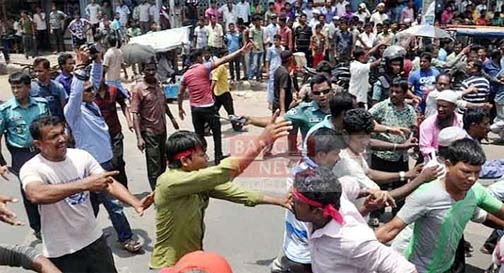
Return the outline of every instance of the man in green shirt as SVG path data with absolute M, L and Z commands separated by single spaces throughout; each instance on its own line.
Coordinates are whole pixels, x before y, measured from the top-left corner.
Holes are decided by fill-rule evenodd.
M 292 126 L 288 121 L 274 122 L 280 113 L 277 111 L 270 122 L 261 135 L 257 137 L 244 154 L 224 159 L 218 166 L 208 167 L 208 157 L 206 153 L 206 145 L 195 133 L 187 131 L 178 131 L 171 135 L 167 141 L 166 150 L 169 169 L 158 178 L 155 193 L 156 215 L 156 240 L 149 266 L 155 269 L 174 265 L 181 257 L 190 252 L 201 250 L 204 233 L 204 225 L 203 218 L 211 197 L 251 206 L 259 204 L 270 204 L 288 207 L 288 202 L 285 198 L 271 197 L 257 191 L 244 189 L 230 182 L 244 170 L 264 148 L 278 138 L 287 135 Z
M 21 27 L 22 33 L 22 41 L 24 49 L 24 51 L 26 59 L 28 59 L 30 55 L 34 58 L 36 54 L 35 50 L 36 46 L 35 41 L 35 24 L 25 11 L 21 11 L 21 17 L 19 22 Z
M 504 206 L 501 201 L 491 195 L 481 184 L 477 183 L 481 167 L 486 160 L 485 155 L 481 147 L 476 141 L 469 139 L 462 139 L 454 142 L 448 147 L 445 155 L 446 175 L 442 178 L 423 185 L 407 197 L 405 204 L 393 219 L 375 231 L 378 240 L 384 243 L 391 241 L 402 230 L 409 224 L 414 223 L 412 238 L 404 254 L 416 267 L 418 272 L 429 273 L 448 272 L 453 263 L 457 247 L 467 224 L 473 217 L 477 208 L 482 209 L 504 220 Z

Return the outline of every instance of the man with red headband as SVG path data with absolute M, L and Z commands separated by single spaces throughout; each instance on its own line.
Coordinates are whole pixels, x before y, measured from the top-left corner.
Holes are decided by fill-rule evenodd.
M 271 197 L 257 191 L 245 189 L 235 184 L 230 182 L 244 170 L 265 147 L 279 137 L 285 136 L 292 127 L 288 121 L 274 122 L 280 113 L 277 111 L 269 125 L 265 128 L 262 134 L 253 140 L 244 154 L 232 156 L 221 161 L 219 165 L 212 167 L 208 167 L 208 156 L 206 152 L 206 142 L 195 133 L 187 131 L 177 131 L 170 136 L 166 145 L 166 151 L 169 169 L 158 178 L 155 193 L 156 215 L 156 240 L 149 266 L 155 269 L 172 266 L 185 254 L 202 249 L 202 241 L 204 233 L 204 222 L 203 218 L 211 197 L 251 206 L 262 204 L 270 204 L 288 207 L 288 202 L 286 198 Z
M 299 173 L 294 177 L 293 196 L 293 212 L 298 220 L 309 223 L 310 229 L 309 237 L 311 249 L 312 269 L 313 273 L 340 272 L 376 272 L 399 273 L 410 273 L 417 272 L 414 265 L 410 263 L 400 254 L 377 241 L 376 237 L 356 208 L 345 196 L 342 192 L 342 185 L 330 168 L 319 167 L 315 169 L 309 169 Z

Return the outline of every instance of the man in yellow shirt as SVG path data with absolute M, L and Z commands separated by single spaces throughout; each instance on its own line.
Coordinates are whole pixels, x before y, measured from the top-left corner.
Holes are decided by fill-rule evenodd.
M 234 112 L 233 101 L 232 96 L 230 92 L 229 77 L 229 73 L 228 64 L 225 64 L 218 67 L 212 71 L 211 79 L 212 81 L 211 86 L 213 93 L 215 96 L 215 106 L 218 113 L 222 105 L 224 108 L 230 117 L 234 116 Z M 218 58 L 221 58 L 228 53 L 224 50 L 218 54 Z

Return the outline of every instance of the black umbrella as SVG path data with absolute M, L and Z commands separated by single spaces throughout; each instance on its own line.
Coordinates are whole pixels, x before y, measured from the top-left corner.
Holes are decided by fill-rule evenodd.
M 135 64 L 149 61 L 150 60 L 156 56 L 156 52 L 154 48 L 152 46 L 133 43 L 129 43 L 122 48 L 124 62 L 131 65 L 131 64 Z

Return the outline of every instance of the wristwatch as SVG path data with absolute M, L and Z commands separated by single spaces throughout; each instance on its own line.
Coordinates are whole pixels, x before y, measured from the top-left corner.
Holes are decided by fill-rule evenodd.
M 400 181 L 402 182 L 406 180 L 405 172 L 404 171 L 400 171 L 399 173 Z

